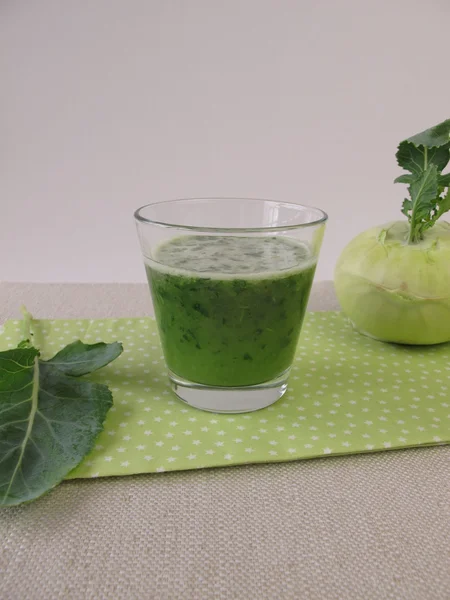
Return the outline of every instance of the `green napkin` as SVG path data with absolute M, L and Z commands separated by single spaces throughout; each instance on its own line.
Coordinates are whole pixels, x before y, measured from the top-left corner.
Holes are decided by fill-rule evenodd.
M 253 413 L 234 415 L 209 413 L 194 409 L 179 401 L 170 389 L 155 322 L 150 318 L 83 320 L 42 320 L 34 323 L 35 337 L 44 357 L 50 357 L 66 344 L 78 338 L 87 343 L 123 341 L 125 353 L 90 379 L 108 384 L 114 395 L 114 403 L 94 450 L 69 477 L 76 478 L 170 471 L 251 463 L 282 461 L 446 443 L 450 443 L 450 344 L 432 347 L 408 347 L 384 344 L 360 335 L 354 331 L 339 312 L 308 313 L 305 321 L 287 392 L 275 405 Z M 0 348 L 6 349 L 17 345 L 22 334 L 19 321 L 7 321 L 0 336 Z

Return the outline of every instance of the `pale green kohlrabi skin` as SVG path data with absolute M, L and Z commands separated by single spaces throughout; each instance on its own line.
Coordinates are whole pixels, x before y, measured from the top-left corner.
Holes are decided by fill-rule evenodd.
M 439 222 L 426 232 L 423 241 L 409 246 L 406 242 L 409 226 L 406 220 L 372 228 L 360 234 L 349 243 L 340 256 L 335 271 L 335 284 L 337 296 L 343 310 L 358 331 L 366 335 L 383 341 L 403 344 L 426 345 L 450 342 L 450 223 Z

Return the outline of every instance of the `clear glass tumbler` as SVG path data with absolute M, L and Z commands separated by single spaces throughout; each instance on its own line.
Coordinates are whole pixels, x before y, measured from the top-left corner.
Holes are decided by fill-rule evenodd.
M 215 412 L 234 413 L 258 410 L 276 402 L 285 391 L 311 288 L 328 215 L 321 210 L 292 203 L 246 198 L 199 198 L 158 202 L 141 207 L 135 213 L 135 217 L 162 346 L 173 391 L 180 399 L 197 408 Z

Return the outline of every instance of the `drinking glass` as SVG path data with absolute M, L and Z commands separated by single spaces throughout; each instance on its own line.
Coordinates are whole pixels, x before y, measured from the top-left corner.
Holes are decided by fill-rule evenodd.
M 253 411 L 266 407 L 278 400 L 285 392 L 314 276 L 327 218 L 323 210 L 293 203 L 247 198 L 191 198 L 152 203 L 137 209 L 135 218 L 158 328 L 172 389 L 179 398 L 193 407 L 214 412 L 233 413 Z

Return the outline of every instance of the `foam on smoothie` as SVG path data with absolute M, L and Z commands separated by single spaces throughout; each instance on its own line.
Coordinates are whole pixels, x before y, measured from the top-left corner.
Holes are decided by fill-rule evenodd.
M 247 237 L 241 236 L 209 236 L 187 235 L 164 242 L 156 248 L 153 259 L 146 257 L 146 263 L 153 268 L 170 273 L 189 274 L 201 277 L 227 279 L 239 277 L 250 278 L 286 276 L 286 272 L 302 270 L 312 267 L 315 262 L 307 245 L 294 239 L 278 236 Z

